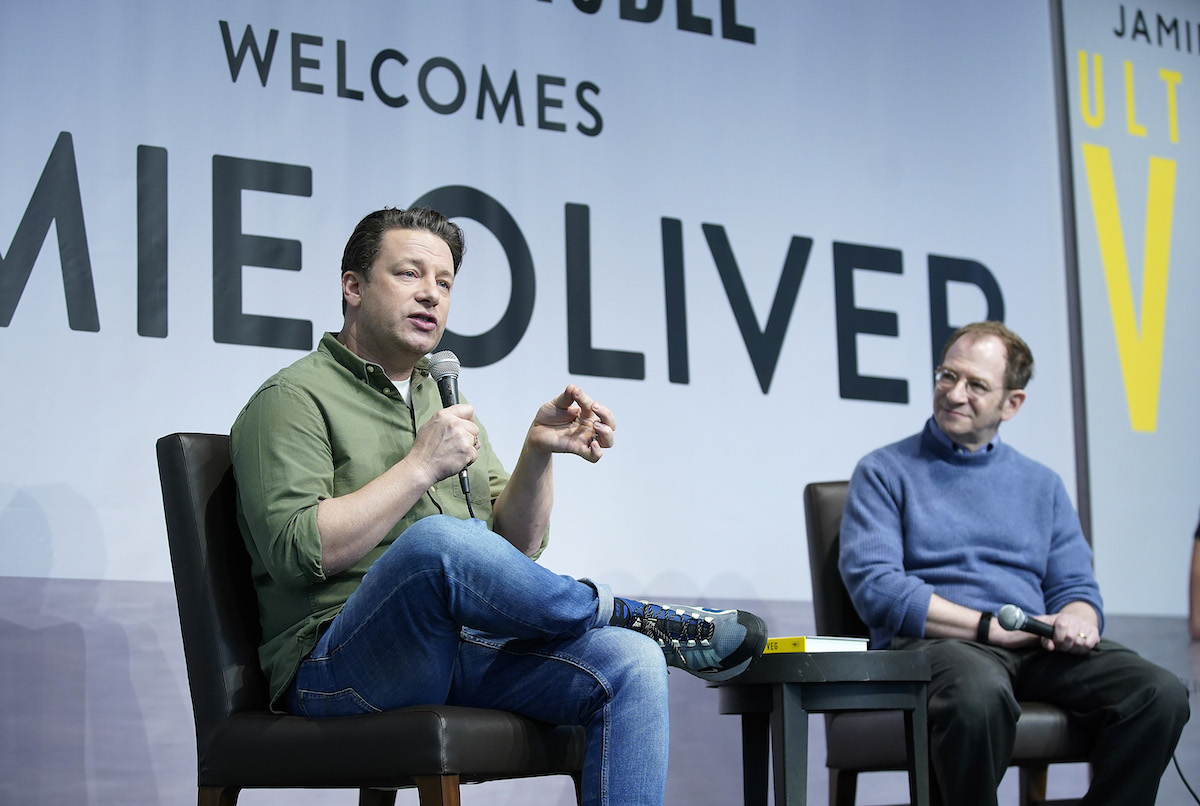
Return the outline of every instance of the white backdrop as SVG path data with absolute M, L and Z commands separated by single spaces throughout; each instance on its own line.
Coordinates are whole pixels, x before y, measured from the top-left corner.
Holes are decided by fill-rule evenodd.
M 668 2 L 653 23 L 622 18 L 622 8 L 653 9 L 656 3 L 438 0 L 351 4 L 238 2 L 85 4 L 52 0 L 0 10 L 0 252 L 0 315 L 0 418 L 0 575 L 115 580 L 169 580 L 153 446 L 156 437 L 177 430 L 224 431 L 261 380 L 305 351 L 215 341 L 214 309 L 311 322 L 311 342 L 340 325 L 337 266 L 346 237 L 363 213 L 455 185 L 494 199 L 512 217 L 529 248 L 536 285 L 529 324 L 500 361 L 464 369 L 461 384 L 511 464 L 535 407 L 573 380 L 617 412 L 619 445 L 596 467 L 568 458 L 559 462 L 554 540 L 542 561 L 563 572 L 605 579 L 625 593 L 801 600 L 810 599 L 800 490 L 807 481 L 847 477 L 859 455 L 920 429 L 930 407 L 931 340 L 930 255 L 979 263 L 1000 287 L 1007 322 L 1030 341 L 1039 365 L 1028 403 L 1003 436 L 1076 486 L 1050 13 L 1045 5 L 693 2 L 690 21 Z M 240 270 L 241 305 L 214 291 L 214 259 L 231 241 L 224 158 L 296 167 L 274 169 L 298 181 L 287 193 L 244 190 L 234 231 L 295 242 L 277 255 L 300 271 L 248 266 Z M 482 223 L 460 218 L 469 235 L 449 329 L 466 337 L 488 331 L 501 319 L 512 293 L 510 264 L 498 238 Z M 642 355 L 644 378 L 572 372 L 567 328 L 590 310 L 592 348 Z M 72 329 L 58 241 L 75 257 L 85 234 L 99 329 Z M 139 219 L 144 280 L 164 276 L 153 249 L 166 221 L 166 334 L 139 334 Z M 591 305 L 567 291 L 567 218 L 587 207 L 590 261 Z M 59 217 L 23 269 L 16 237 L 42 178 Z M 1130 578 L 1107 563 L 1126 535 L 1100 540 L 1100 581 L 1109 599 L 1130 610 L 1156 581 Z M 726 238 L 755 319 L 735 315 L 705 230 Z M 843 397 L 842 385 L 853 373 L 902 381 L 907 403 Z M 947 320 L 954 326 L 986 315 L 985 295 L 974 284 L 950 282 Z M 522 111 L 476 113 L 485 69 L 500 98 L 514 75 Z M 235 56 L 249 28 L 265 62 L 269 32 L 279 31 L 264 82 L 249 51 L 234 79 L 221 21 Z M 1181 536 L 1157 527 L 1135 537 L 1141 549 L 1159 544 L 1177 566 L 1186 555 Z M 884 311 L 879 334 L 852 335 L 852 308 Z M 1185 582 L 1171 579 L 1153 609 L 1182 613 Z M 786 263 L 800 289 L 767 326 Z M 663 272 L 677 226 L 682 246 L 682 289 Z M 143 289 L 143 333 L 164 326 L 152 292 Z M 683 300 L 687 328 L 667 331 L 670 300 Z M 1100 394 L 1088 402 L 1093 417 L 1123 402 Z M 766 328 L 765 344 L 748 349 L 742 332 Z M 457 90 L 451 63 L 462 74 L 463 105 L 449 112 Z M 73 157 L 82 217 L 69 214 L 74 185 Z M 835 262 L 851 281 L 837 300 Z M 1176 471 L 1149 465 L 1151 479 Z
M 1078 238 L 1089 456 L 1096 566 L 1110 610 L 1132 613 L 1178 613 L 1186 609 L 1180 593 L 1187 588 L 1188 560 L 1200 502 L 1200 425 L 1195 414 L 1200 385 L 1196 356 L 1200 325 L 1194 313 L 1200 294 L 1200 239 L 1195 225 L 1200 212 L 1200 29 L 1195 2 L 1163 0 L 1143 7 L 1116 3 L 1064 3 L 1072 162 Z

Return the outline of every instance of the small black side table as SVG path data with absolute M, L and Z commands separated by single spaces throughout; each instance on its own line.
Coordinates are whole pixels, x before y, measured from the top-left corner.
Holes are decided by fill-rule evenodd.
M 743 783 L 745 806 L 766 806 L 770 744 L 775 750 L 773 775 L 776 806 L 802 806 L 807 798 L 808 713 L 863 710 L 904 710 L 908 750 L 910 793 L 914 806 L 929 806 L 926 688 L 930 677 L 929 663 L 922 652 L 907 650 L 879 650 L 837 653 L 784 653 L 763 655 L 736 679 L 708 685 L 719 690 L 719 713 L 742 715 Z

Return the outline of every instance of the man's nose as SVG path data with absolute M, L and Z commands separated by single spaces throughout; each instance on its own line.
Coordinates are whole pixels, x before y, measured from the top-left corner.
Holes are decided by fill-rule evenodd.
M 417 287 L 417 298 L 423 301 L 426 301 L 436 305 L 440 298 L 440 290 L 436 278 L 428 277 L 421 280 Z

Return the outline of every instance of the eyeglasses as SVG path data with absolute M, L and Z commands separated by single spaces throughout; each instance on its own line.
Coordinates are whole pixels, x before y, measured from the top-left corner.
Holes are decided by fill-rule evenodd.
M 957 387 L 961 377 L 957 373 L 950 369 L 942 367 L 935 371 L 934 375 L 935 385 L 942 390 L 949 390 Z M 966 393 L 969 398 L 978 399 L 986 396 L 994 390 L 992 386 L 977 378 L 967 378 L 965 383 Z

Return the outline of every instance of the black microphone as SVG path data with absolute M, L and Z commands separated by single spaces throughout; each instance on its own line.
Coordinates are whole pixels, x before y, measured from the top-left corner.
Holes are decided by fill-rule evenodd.
M 432 355 L 430 359 L 430 375 L 437 382 L 443 407 L 448 407 L 459 403 L 458 377 L 461 364 L 455 354 L 447 349 Z M 470 486 L 467 468 L 464 467 L 459 473 L 460 486 L 469 503 L 470 499 Z
M 1029 618 L 1021 608 L 1013 604 L 1006 604 L 1000 608 L 997 614 L 997 620 L 1003 628 L 1010 631 L 1019 630 L 1028 632 L 1046 638 L 1053 638 L 1054 630 L 1052 625 L 1035 619 Z

